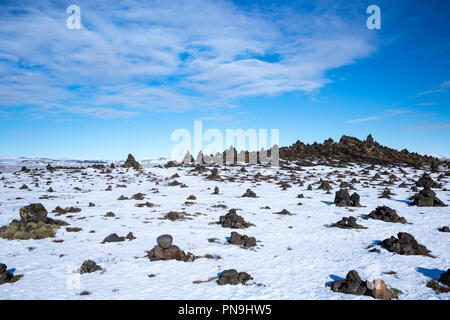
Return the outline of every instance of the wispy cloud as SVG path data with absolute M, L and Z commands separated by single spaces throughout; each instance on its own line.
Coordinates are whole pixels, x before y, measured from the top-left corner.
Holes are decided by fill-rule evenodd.
M 450 129 L 450 122 L 446 122 L 446 123 L 424 124 L 421 124 L 404 127 L 404 129 L 409 130 L 415 130 L 434 131 L 439 131 L 446 130 Z
M 442 93 L 447 92 L 448 88 L 450 88 L 450 79 L 449 81 L 445 81 L 440 84 L 439 88 L 430 90 L 423 91 L 418 93 L 417 95 L 412 98 L 414 98 L 426 95 L 438 93 Z
M 259 10 L 240 7 L 228 1 L 186 0 L 174 0 L 124 1 L 119 4 L 109 1 L 80 1 L 82 30 L 68 30 L 65 26 L 66 13 L 59 1 L 38 1 L 12 2 L 0 4 L 0 108 L 7 110 L 28 106 L 45 113 L 57 109 L 61 111 L 104 118 L 134 116 L 146 111 L 180 111 L 192 109 L 235 105 L 239 98 L 264 95 L 278 95 L 289 92 L 311 93 L 317 91 L 331 81 L 325 76 L 329 70 L 350 64 L 372 53 L 375 49 L 369 36 L 330 8 L 311 9 L 291 8 L 286 5 L 279 5 L 263 13 Z
M 423 102 L 425 103 L 421 103 L 415 104 L 418 106 L 432 106 L 436 105 L 436 102 Z
M 410 110 L 407 110 L 400 109 L 396 110 L 388 110 L 378 115 L 371 116 L 363 118 L 352 119 L 345 122 L 352 124 L 365 122 L 379 120 L 388 118 L 403 114 L 410 113 Z

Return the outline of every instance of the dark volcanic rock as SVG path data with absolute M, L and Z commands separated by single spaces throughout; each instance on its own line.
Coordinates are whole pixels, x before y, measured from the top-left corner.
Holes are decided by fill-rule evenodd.
M 379 197 L 380 198 L 392 199 L 391 198 L 391 196 L 394 195 L 391 191 L 391 190 L 387 188 L 383 190 Z
M 86 260 L 82 265 L 79 270 L 81 274 L 87 273 L 91 273 L 97 271 L 102 270 L 102 267 L 96 264 L 94 261 L 90 260 Z
M 142 169 L 142 165 L 136 161 L 133 155 L 129 154 L 126 161 L 123 166 L 125 168 L 132 168 L 136 170 L 138 170 Z
M 8 282 L 13 279 L 13 275 L 8 272 L 7 270 L 7 266 L 4 264 L 0 263 L 0 285 L 4 284 L 4 283 Z
M 440 228 L 439 227 L 438 231 L 443 232 L 450 232 L 450 228 L 448 226 L 444 226 Z
M 389 208 L 391 207 L 383 206 L 378 206 L 377 208 L 368 215 L 368 218 L 385 221 L 386 222 L 401 223 L 405 224 L 407 222 L 405 218 L 400 216 L 396 213 L 396 210 Z
M 430 176 L 428 173 L 424 173 L 420 178 L 415 184 L 418 187 L 422 187 L 426 189 L 437 188 L 442 188 L 442 184 L 439 183 L 434 181 Z
M 114 242 L 118 242 L 125 241 L 125 237 L 120 237 L 115 233 L 114 233 L 110 235 L 105 238 L 102 243 Z
M 364 229 L 366 228 L 356 223 L 356 218 L 351 216 L 349 217 L 344 217 L 339 221 L 333 225 L 331 226 L 345 229 Z
M 351 137 L 343 135 L 338 143 L 330 139 L 326 140 L 322 143 L 305 144 L 299 141 L 288 147 L 279 148 L 279 155 L 281 159 L 288 160 L 297 160 L 320 159 L 328 158 L 350 162 L 361 162 L 377 164 L 401 164 L 405 163 L 411 166 L 429 165 L 433 163 L 439 164 L 443 162 L 430 156 L 423 156 L 416 153 L 411 153 L 406 150 L 398 151 L 381 145 L 375 141 L 370 134 L 364 142 L 354 137 Z
M 413 236 L 407 233 L 400 232 L 397 234 L 398 238 L 392 237 L 386 239 L 381 242 L 381 246 L 388 250 L 388 251 L 397 253 L 403 255 L 419 255 L 430 256 L 429 251 L 426 247 L 418 243 Z
M 423 190 L 413 196 L 411 199 L 413 201 L 411 205 L 413 205 L 421 207 L 442 207 L 446 206 L 441 200 L 436 197 L 436 193 L 433 190 L 424 188 Z
M 230 209 L 228 213 L 224 216 L 220 216 L 219 221 L 219 223 L 223 226 L 221 227 L 232 228 L 241 229 L 246 228 L 251 226 L 252 224 L 246 222 L 241 216 L 237 215 L 236 210 L 237 209 Z
M 332 188 L 328 181 L 327 181 L 320 179 L 320 184 L 318 188 L 316 189 L 319 189 L 327 191 L 331 190 Z
M 351 195 L 353 196 L 350 196 L 347 190 L 342 189 L 338 191 L 337 191 L 335 195 L 334 204 L 335 202 L 336 206 L 343 207 L 347 206 L 356 207 L 360 207 L 360 197 L 356 192 Z
M 448 269 L 448 270 L 440 275 L 440 277 L 439 281 L 443 283 L 448 286 L 450 286 L 450 269 Z
M 249 237 L 246 235 L 242 235 L 236 232 L 232 232 L 231 235 L 229 242 L 230 244 L 243 246 L 245 248 L 256 246 L 256 241 L 255 237 Z
M 248 273 L 244 272 L 239 272 L 239 273 L 234 269 L 228 269 L 230 270 L 226 270 L 222 271 L 217 282 L 220 285 L 224 285 L 228 284 L 235 285 L 240 284 L 244 284 L 248 281 L 253 279 Z
M 247 189 L 245 193 L 241 196 L 244 197 L 249 197 L 256 198 L 256 195 L 251 189 Z
M 388 289 L 386 285 L 383 281 L 379 279 L 372 281 L 362 281 L 356 270 L 352 270 L 347 274 L 345 279 L 333 281 L 329 285 L 332 291 L 337 292 L 348 294 L 361 295 L 371 296 L 377 299 L 389 300 L 393 298 L 392 292 Z

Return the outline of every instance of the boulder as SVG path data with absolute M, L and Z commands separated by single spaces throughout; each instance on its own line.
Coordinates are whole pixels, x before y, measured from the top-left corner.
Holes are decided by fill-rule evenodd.
M 356 223 L 356 218 L 351 216 L 349 217 L 344 217 L 339 221 L 333 225 L 331 226 L 345 229 L 364 229 L 366 228 Z
M 244 272 L 239 272 L 239 273 L 234 269 L 228 269 L 230 270 L 225 270 L 220 273 L 219 278 L 216 282 L 220 285 L 232 284 L 230 285 L 244 284 L 248 281 L 253 279 L 248 273 Z
M 257 197 L 255 193 L 255 191 L 254 193 L 251 189 L 247 189 L 245 193 L 241 196 L 244 197 L 250 197 L 255 198 Z
M 136 161 L 133 155 L 129 154 L 126 161 L 125 162 L 123 166 L 125 168 L 132 168 L 136 170 L 138 170 L 142 169 L 142 165 Z
M 421 207 L 441 207 L 446 206 L 440 199 L 436 197 L 436 193 L 433 190 L 425 188 L 411 198 L 412 202 L 412 204 L 410 205 Z
M 377 279 L 373 281 L 362 281 L 359 275 L 355 270 L 351 270 L 346 276 L 346 278 L 344 279 L 334 281 L 328 284 L 331 288 L 332 291 L 337 292 L 348 294 L 361 295 L 371 296 L 377 299 L 387 300 L 391 300 L 393 297 L 392 291 L 388 289 L 383 280 Z
M 412 235 L 408 233 L 402 232 L 397 233 L 398 239 L 391 236 L 390 238 L 386 239 L 381 242 L 381 246 L 388 250 L 388 251 L 397 253 L 403 255 L 419 255 L 430 256 L 429 251 L 426 247 L 418 243 Z
M 387 222 L 400 223 L 404 224 L 407 223 L 406 218 L 402 217 L 397 214 L 395 209 L 391 209 L 390 207 L 386 206 L 378 206 L 377 208 L 370 213 L 367 217 L 372 219 L 381 220 Z
M 242 247 L 247 248 L 256 246 L 256 241 L 255 237 L 249 237 L 246 235 L 242 235 L 236 232 L 232 232 L 231 235 L 229 242 L 230 244 L 242 246 Z
M 172 237 L 169 235 L 163 235 L 157 238 L 157 244 L 154 248 L 147 252 L 147 256 L 150 261 L 169 260 L 177 260 L 187 262 L 193 262 L 197 257 L 190 252 L 186 253 L 179 248 L 178 246 L 170 244 L 172 241 Z M 164 247 L 160 245 L 160 241 L 164 246 Z
M 13 279 L 13 275 L 8 272 L 7 270 L 7 266 L 4 264 L 0 263 L 0 285 L 1 285 L 8 282 Z
M 20 216 L 22 221 L 25 223 L 30 222 L 34 222 L 36 223 L 40 221 L 45 222 L 46 222 L 48 213 L 45 207 L 40 203 L 34 203 L 27 206 L 22 207 L 19 211 Z
M 450 269 L 448 269 L 448 270 L 440 275 L 440 277 L 439 281 L 443 283 L 448 286 L 450 286 Z
M 112 233 L 114 234 L 111 234 L 104 239 L 102 243 L 114 242 L 118 242 L 125 241 L 125 237 L 119 237 L 116 233 Z
M 158 245 L 164 249 L 167 249 L 171 247 L 173 241 L 173 237 L 172 236 L 168 234 L 165 234 L 158 237 L 157 240 Z
M 334 202 L 336 206 L 343 207 L 349 206 L 354 207 L 360 207 L 360 197 L 356 192 L 354 193 L 350 196 L 347 190 L 343 189 L 340 189 L 340 190 L 336 192 Z
M 232 228 L 241 229 L 249 227 L 252 225 L 244 220 L 244 218 L 236 214 L 236 209 L 230 209 L 228 213 L 223 216 L 222 215 L 219 219 L 219 223 L 223 226 L 221 227 Z
M 102 267 L 96 264 L 94 261 L 90 260 L 86 260 L 82 265 L 79 270 L 80 273 L 82 274 L 87 273 L 91 273 L 97 271 L 102 270 Z

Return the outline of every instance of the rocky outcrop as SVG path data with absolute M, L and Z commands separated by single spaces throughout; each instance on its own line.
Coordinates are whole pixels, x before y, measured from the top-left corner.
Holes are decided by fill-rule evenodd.
M 345 279 L 337 280 L 330 283 L 329 285 L 332 291 L 337 292 L 348 294 L 361 295 L 371 296 L 377 299 L 387 300 L 391 300 L 393 297 L 393 293 L 387 287 L 383 280 L 378 279 L 371 281 L 363 281 L 355 270 L 352 270 L 347 274 Z
M 434 181 L 428 173 L 424 173 L 420 178 L 415 184 L 417 187 L 421 187 L 426 189 L 437 188 L 442 188 L 442 184 L 438 183 L 439 182 Z
M 94 261 L 90 260 L 86 260 L 82 265 L 79 270 L 80 274 L 89 273 L 102 270 L 102 267 L 96 264 Z
M 168 260 L 177 260 L 187 262 L 193 262 L 197 257 L 190 253 L 186 253 L 177 246 L 172 244 L 173 239 L 171 235 L 164 234 L 158 237 L 157 240 L 157 244 L 154 248 L 147 252 L 147 256 L 151 261 Z
M 404 224 L 408 222 L 406 220 L 405 218 L 398 215 L 395 210 L 387 206 L 378 206 L 377 208 L 370 213 L 367 217 L 368 218 L 385 221 L 386 222 L 400 223 Z
M 440 277 L 439 281 L 448 286 L 450 286 L 450 269 L 448 269 L 448 270 L 440 275 Z
M 379 164 L 401 164 L 405 163 L 412 166 L 429 165 L 433 163 L 442 163 L 436 158 L 425 156 L 410 152 L 406 150 L 398 151 L 381 145 L 373 139 L 370 134 L 364 142 L 354 137 L 343 135 L 338 143 L 331 139 L 326 140 L 322 143 L 305 144 L 299 140 L 289 147 L 283 147 L 279 149 L 279 155 L 281 159 L 290 160 L 322 159 L 326 158 L 340 160 L 348 162 L 359 162 Z
M 127 168 L 132 168 L 136 170 L 138 170 L 142 169 L 142 165 L 136 161 L 133 155 L 131 154 L 129 154 L 127 158 L 127 159 L 122 167 Z
M 256 246 L 256 241 L 255 237 L 249 237 L 246 235 L 242 235 L 236 232 L 232 232 L 231 235 L 229 242 L 230 244 L 242 246 L 242 247 L 247 248 Z
M 334 204 L 335 202 L 336 206 L 343 207 L 348 207 L 346 206 L 355 207 L 360 207 L 360 197 L 356 192 L 354 193 L 350 196 L 347 190 L 343 189 L 342 189 L 338 191 L 337 191 L 335 195 Z
M 220 216 L 219 220 L 219 224 L 223 225 L 222 226 L 222 227 L 231 228 L 241 229 L 250 227 L 252 224 L 245 221 L 243 217 L 242 217 L 238 215 L 237 216 L 236 209 L 230 209 L 228 213 L 223 216 Z
M 0 285 L 4 284 L 5 283 L 9 282 L 13 279 L 13 275 L 7 271 L 7 266 L 4 264 L 0 263 Z
M 436 194 L 433 190 L 425 188 L 422 190 L 413 196 L 412 195 L 411 201 L 412 199 L 412 204 L 410 205 L 421 207 L 442 207 L 447 206 L 438 198 L 437 198 Z
M 230 270 L 225 270 L 220 273 L 219 278 L 216 282 L 220 285 L 232 284 L 230 285 L 244 284 L 248 281 L 253 279 L 248 273 L 244 272 L 239 272 L 239 273 L 234 269 L 228 269 Z
M 351 216 L 349 217 L 344 217 L 339 221 L 331 226 L 333 227 L 337 227 L 343 229 L 366 229 L 365 227 L 360 225 L 356 223 L 356 218 Z
M 50 237 L 54 237 L 56 233 L 55 230 L 62 226 L 70 225 L 67 222 L 60 220 L 49 218 L 47 215 L 48 213 L 45 207 L 40 203 L 35 203 L 23 207 L 18 211 L 22 220 L 14 220 L 8 225 L 0 228 L 0 238 L 11 240 L 17 239 L 18 240 L 37 239 L 42 239 Z
M 386 239 L 381 242 L 381 246 L 388 250 L 388 251 L 397 253 L 403 255 L 419 255 L 430 256 L 430 252 L 425 246 L 418 243 L 412 235 L 404 232 L 399 232 L 397 235 L 398 239 L 392 236 L 390 238 Z
M 245 193 L 241 196 L 244 197 L 248 197 L 255 198 L 257 197 L 255 191 L 254 193 L 251 189 L 247 189 Z

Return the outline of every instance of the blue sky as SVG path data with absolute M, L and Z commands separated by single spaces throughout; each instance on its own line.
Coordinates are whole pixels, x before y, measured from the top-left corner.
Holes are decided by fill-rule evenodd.
M 335 1 L 322 0 L 272 1 L 209 1 L 205 0 L 123 1 L 1 1 L 0 6 L 0 156 L 30 156 L 123 159 L 131 151 L 138 159 L 168 156 L 175 143 L 169 139 L 176 128 L 193 129 L 193 120 L 202 120 L 204 129 L 280 129 L 280 145 L 289 145 L 299 139 L 305 142 L 322 141 L 330 137 L 337 141 L 343 133 L 363 139 L 370 133 L 382 144 L 399 149 L 405 148 L 420 153 L 450 153 L 450 2 L 437 0 L 427 1 Z M 66 8 L 72 4 L 80 6 L 82 27 L 79 31 L 66 29 Z M 368 30 L 366 8 L 373 3 L 381 8 L 381 30 Z

